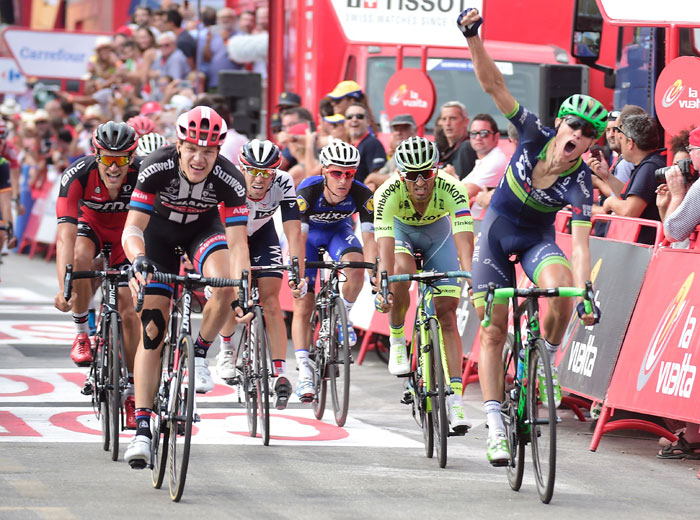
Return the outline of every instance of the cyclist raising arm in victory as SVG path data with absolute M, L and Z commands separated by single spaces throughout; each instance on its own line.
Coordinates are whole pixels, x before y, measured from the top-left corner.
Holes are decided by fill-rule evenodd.
M 238 278 L 244 269 L 249 269 L 249 256 L 246 229 L 248 211 L 245 200 L 245 179 L 232 163 L 218 153 L 226 134 L 226 122 L 210 107 L 199 106 L 179 116 L 176 122 L 177 142 L 175 146 L 162 147 L 149 154 L 142 163 L 121 240 L 139 283 L 146 283 L 155 267 L 166 273 L 178 273 L 180 268 L 180 257 L 176 250 L 180 246 L 187 254 L 197 271 L 207 277 Z M 135 359 L 136 434 L 125 454 L 125 458 L 133 468 L 144 468 L 150 457 L 150 425 L 151 409 L 158 382 L 161 351 L 165 334 L 172 287 L 166 284 L 150 283 L 147 288 L 141 317 L 143 332 Z M 229 288 L 212 288 L 212 296 L 205 306 L 200 331 L 195 343 L 195 388 L 198 393 L 208 392 L 214 387 L 206 360 L 207 350 L 229 316 L 230 306 L 236 299 L 237 290 Z M 224 229 L 217 206 L 223 202 Z M 132 279 L 132 290 L 136 292 L 138 284 Z M 236 313 L 240 318 L 243 312 L 237 306 Z
M 485 50 L 477 30 L 483 21 L 477 9 L 466 9 L 458 17 L 458 26 L 467 40 L 477 78 L 485 92 L 491 95 L 497 107 L 517 128 L 519 135 L 518 146 L 492 199 L 481 226 L 473 258 L 473 297 L 480 319 L 484 316 L 484 297 L 490 281 L 498 287 L 512 286 L 510 254 L 517 255 L 525 272 L 534 283 L 541 287 L 576 286 L 583 288 L 590 275 L 590 258 L 589 239 L 592 198 L 591 172 L 580 157 L 606 131 L 607 111 L 598 101 L 586 95 L 577 94 L 566 99 L 560 107 L 555 129 L 546 128 L 537 117 L 519 104 L 507 89 L 503 75 Z M 502 465 L 511 457 L 500 412 L 504 384 L 501 353 L 507 334 L 508 301 L 495 300 L 491 325 L 480 330 L 480 346 L 479 373 L 489 429 L 486 458 L 494 465 Z M 555 298 L 550 301 L 544 321 L 544 335 L 552 360 L 563 337 L 574 303 L 568 298 Z M 568 205 L 572 206 L 572 267 L 555 242 L 554 222 L 556 211 Z M 595 323 L 593 314 L 585 314 L 582 299 L 575 308 L 587 326 Z M 554 369 L 555 401 L 561 400 L 561 393 Z M 551 407 L 559 403 L 545 403 Z
M 379 273 L 386 270 L 388 275 L 416 273 L 415 250 L 423 250 L 425 269 L 441 272 L 471 269 L 473 246 L 473 225 L 466 187 L 452 176 L 437 168 L 439 152 L 436 145 L 423 137 L 412 137 L 400 143 L 394 155 L 398 171 L 380 186 L 374 195 L 375 217 L 375 234 L 378 242 L 379 258 Z M 435 283 L 441 292 L 434 299 L 435 309 L 442 332 L 453 394 L 448 402 L 449 422 L 455 432 L 464 433 L 471 425 L 464 412 L 462 397 L 463 388 L 461 377 L 462 345 L 457 326 L 456 313 L 461 289 L 458 282 L 448 279 Z M 394 302 L 381 303 L 381 295 L 377 295 L 377 306 L 382 312 L 390 311 L 390 347 L 389 370 L 392 375 L 402 376 L 408 374 L 411 369 L 407 354 L 404 327 L 405 316 L 410 302 L 409 283 L 393 283 Z

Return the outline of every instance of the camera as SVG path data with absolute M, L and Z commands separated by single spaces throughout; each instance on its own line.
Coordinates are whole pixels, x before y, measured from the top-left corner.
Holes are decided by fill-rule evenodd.
M 677 165 L 680 169 L 686 184 L 691 184 L 696 180 L 697 174 L 689 157 L 678 161 Z M 666 183 L 666 172 L 673 166 L 668 166 L 655 170 L 655 175 L 657 183 L 662 184 Z

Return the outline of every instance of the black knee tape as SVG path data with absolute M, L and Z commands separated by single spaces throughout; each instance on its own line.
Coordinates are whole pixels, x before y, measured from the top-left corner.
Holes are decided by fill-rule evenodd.
M 153 350 L 157 349 L 163 339 L 165 331 L 165 321 L 161 310 L 157 309 L 144 309 L 142 312 L 141 317 L 143 332 L 144 348 L 147 350 Z M 155 339 L 150 338 L 147 332 L 147 327 L 151 322 L 156 326 L 157 334 Z

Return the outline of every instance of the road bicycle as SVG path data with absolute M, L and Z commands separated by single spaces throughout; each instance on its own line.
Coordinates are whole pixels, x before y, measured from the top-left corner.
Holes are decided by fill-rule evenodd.
M 248 300 L 248 271 L 243 271 L 241 279 L 212 278 L 189 272 L 182 275 L 156 272 L 152 276 L 152 281 L 173 285 L 175 295 L 171 303 L 168 328 L 161 356 L 161 375 L 153 406 L 154 414 L 151 448 L 152 483 L 155 488 L 160 488 L 164 479 L 166 464 L 169 469 L 169 487 L 171 499 L 176 502 L 181 499 L 185 486 L 190 450 L 193 423 L 199 421 L 195 406 L 194 343 L 191 333 L 191 318 L 193 293 L 196 288 L 213 287 L 239 287 L 239 305 L 244 308 Z
M 298 260 L 295 256 L 291 265 L 251 266 L 251 293 L 252 307 L 248 310 L 254 314 L 251 321 L 243 325 L 236 348 L 236 370 L 237 374 L 234 379 L 226 382 L 232 385 L 239 385 L 239 390 L 244 397 L 249 433 L 251 437 L 256 437 L 259 424 L 261 440 L 265 446 L 269 445 L 270 435 L 270 388 L 275 373 L 269 350 L 269 339 L 264 318 L 264 311 L 259 299 L 258 279 L 261 274 L 274 271 L 290 271 L 290 280 L 297 285 L 299 278 L 299 269 Z
M 310 326 L 313 333 L 311 344 L 309 348 L 309 362 L 312 372 L 315 395 L 313 406 L 315 417 L 321 421 L 324 414 L 326 403 L 328 382 L 330 382 L 331 398 L 335 421 L 338 426 L 343 426 L 346 422 L 349 404 L 350 366 L 353 362 L 348 336 L 348 316 L 340 293 L 341 271 L 347 268 L 372 269 L 376 275 L 376 264 L 365 262 L 321 261 L 310 261 L 305 264 L 306 268 L 319 269 L 320 290 L 315 297 L 315 305 L 310 320 Z M 318 258 L 323 258 L 326 248 L 318 248 Z M 343 331 L 342 340 L 338 337 L 338 327 Z M 326 279 L 324 270 L 330 271 Z
M 418 281 L 418 301 L 409 356 L 412 370 L 407 376 L 407 388 L 402 399 L 403 404 L 411 405 L 413 417 L 422 429 L 426 456 L 431 459 L 435 452 L 441 469 L 447 466 L 447 437 L 456 435 L 461 436 L 467 434 L 467 427 L 451 432 L 448 421 L 447 402 L 448 396 L 453 394 L 443 339 L 433 300 L 434 296 L 439 296 L 441 290 L 434 284 L 445 279 L 471 278 L 471 273 L 467 271 L 451 271 L 445 272 L 421 271 L 422 254 L 418 250 L 415 255 L 418 272 L 411 274 L 400 274 L 387 277 L 386 271 L 381 272 L 380 289 L 385 302 L 389 296 L 388 283 Z
M 556 469 L 556 425 L 560 420 L 556 412 L 549 354 L 542 337 L 539 321 L 539 297 L 583 297 L 587 314 L 593 310 L 597 319 L 599 313 L 592 304 L 594 295 L 591 282 L 586 282 L 585 289 L 573 287 L 519 289 L 515 287 L 499 288 L 490 282 L 485 299 L 486 309 L 481 325 L 485 328 L 490 324 L 494 299 L 511 299 L 513 311 L 513 330 L 503 349 L 504 389 L 501 411 L 512 458 L 505 462 L 509 484 L 513 490 L 518 491 L 522 484 L 524 470 L 525 446 L 530 442 L 537 490 L 542 503 L 550 503 L 553 494 Z M 543 371 L 545 384 L 543 389 L 539 381 L 538 370 Z M 541 410 L 539 406 L 545 393 L 548 407 Z M 524 317 L 525 339 L 522 334 L 522 321 Z
M 103 451 L 111 451 L 112 460 L 117 461 L 119 452 L 119 434 L 125 427 L 125 416 L 123 406 L 124 394 L 129 384 L 121 316 L 118 310 L 118 285 L 128 283 L 129 269 L 110 268 L 108 264 L 111 250 L 110 244 L 105 244 L 101 253 L 104 264 L 103 270 L 75 271 L 70 263 L 66 267 L 64 286 L 64 298 L 70 300 L 73 281 L 77 279 L 101 279 L 102 301 L 99 321 L 91 347 L 93 358 L 81 393 L 91 396 L 94 412 L 101 424 Z M 137 313 L 143 302 L 143 292 L 140 292 L 137 303 Z

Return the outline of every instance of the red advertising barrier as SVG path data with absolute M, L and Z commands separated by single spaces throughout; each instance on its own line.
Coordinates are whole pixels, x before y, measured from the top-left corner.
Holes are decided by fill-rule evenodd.
M 700 423 L 700 401 L 696 381 L 698 359 L 700 355 L 700 334 L 695 331 L 700 303 L 700 251 L 661 248 L 652 257 L 612 378 L 601 415 L 591 443 L 591 451 L 596 449 L 602 434 L 618 429 L 631 428 L 651 430 L 670 439 L 676 439 L 673 435 L 657 426 L 640 420 L 607 422 L 615 408 L 692 422 Z

